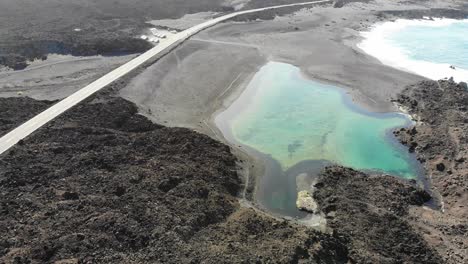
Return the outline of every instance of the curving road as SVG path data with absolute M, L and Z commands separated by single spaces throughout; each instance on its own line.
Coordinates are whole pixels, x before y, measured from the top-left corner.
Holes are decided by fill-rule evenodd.
M 178 45 L 192 36 L 203 30 L 213 26 L 219 23 L 241 15 L 269 10 L 288 7 L 301 6 L 323 3 L 331 2 L 331 0 L 324 0 L 320 1 L 315 1 L 274 6 L 236 12 L 222 16 L 200 24 L 173 35 L 157 46 L 144 53 L 132 60 L 124 64 L 81 89 L 42 112 L 4 136 L 0 140 L 0 154 L 1 154 L 32 133 L 47 123 L 93 94 L 135 69 L 152 58 L 163 56 L 168 53 Z

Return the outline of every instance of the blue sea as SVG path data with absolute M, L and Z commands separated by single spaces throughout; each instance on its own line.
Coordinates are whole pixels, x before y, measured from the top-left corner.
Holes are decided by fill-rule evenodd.
M 394 22 L 387 22 L 376 26 L 369 32 L 363 33 L 364 39 L 362 43 L 358 45 L 361 49 L 375 57 L 385 64 L 424 76 L 434 80 L 453 77 L 457 81 L 468 81 L 468 20 L 438 19 L 433 20 L 398 20 Z
M 391 35 L 390 39 L 394 45 L 399 47 L 406 51 L 411 59 L 440 63 L 447 63 L 455 66 L 459 68 L 468 69 L 468 21 L 460 21 L 441 26 L 417 25 L 405 27 L 404 29 Z

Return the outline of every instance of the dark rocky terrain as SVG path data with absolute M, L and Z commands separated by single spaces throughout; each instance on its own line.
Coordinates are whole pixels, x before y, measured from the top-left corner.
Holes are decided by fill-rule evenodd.
M 46 59 L 48 54 L 53 53 L 79 56 L 100 55 L 110 55 L 143 52 L 150 48 L 151 44 L 136 37 L 144 29 L 151 26 L 145 22 L 156 19 L 179 18 L 186 14 L 208 11 L 221 12 L 234 12 L 233 4 L 237 1 L 221 0 L 156 0 L 152 1 L 142 0 L 129 1 L 125 0 L 84 0 L 80 1 L 70 0 L 45 0 L 41 1 L 25 0 L 2 0 L 0 11 L 0 64 L 15 69 L 23 69 L 28 65 L 28 61 L 36 59 Z M 261 7 L 286 3 L 303 2 L 299 0 L 253 0 L 244 8 Z
M 332 232 L 322 233 L 289 221 L 275 219 L 256 210 L 240 207 L 237 197 L 242 185 L 237 172 L 236 158 L 231 154 L 229 147 L 188 129 L 163 127 L 152 123 L 138 114 L 136 106 L 122 99 L 99 96 L 63 115 L 0 157 L 0 229 L 3 235 L 0 239 L 0 262 L 11 263 L 244 263 L 372 263 L 368 260 L 384 263 L 439 263 L 437 255 L 405 221 L 409 205 L 418 206 L 428 199 L 427 194 L 413 186 L 391 177 L 370 177 L 352 170 L 336 167 L 329 168 L 324 173 L 316 195 L 320 206 L 327 214 Z
M 237 196 L 243 185 L 237 171 L 236 159 L 228 147 L 206 136 L 187 129 L 165 127 L 152 123 L 138 114 L 136 106 L 122 99 L 111 97 L 105 92 L 73 109 L 44 127 L 0 157 L 0 263 L 466 263 L 468 246 L 467 137 L 468 123 L 466 86 L 447 81 L 434 82 L 426 81 L 407 88 L 397 101 L 420 121 L 415 128 L 399 130 L 396 135 L 424 162 L 436 194 L 440 194 L 443 210 L 430 210 L 421 206 L 431 197 L 411 183 L 388 176 L 369 176 L 353 170 L 340 167 L 330 167 L 325 170 L 314 194 L 320 208 L 326 215 L 330 232 L 321 233 L 295 223 L 277 219 L 255 209 L 241 207 Z M 132 38 L 148 19 L 180 17 L 184 14 L 209 10 L 232 11 L 222 0 L 188 1 L 135 1 L 131 3 L 123 0 L 77 1 L 66 0 L 24 1 L 19 6 L 17 1 L 4 0 L 0 9 L 0 64 L 22 69 L 28 59 L 41 58 L 49 52 L 85 55 L 144 51 L 148 44 Z M 54 103 L 25 98 L 0 98 L 0 136 Z M 464 14 L 438 10 L 419 13 L 387 12 L 384 16 L 401 17 L 443 14 Z M 246 8 L 286 2 L 281 0 L 254 0 Z M 262 18 L 267 19 L 281 13 L 266 12 Z M 112 85 L 123 85 L 123 80 Z M 345 4 L 353 0 L 336 2 Z M 84 29 L 75 33 L 74 28 Z
M 102 55 L 112 55 L 144 52 L 151 47 L 151 44 L 136 37 L 141 34 L 142 30 L 151 26 L 146 21 L 158 19 L 172 19 L 179 18 L 186 14 L 208 11 L 221 12 L 232 12 L 239 1 L 233 0 L 156 0 L 152 1 L 142 0 L 129 1 L 123 0 L 101 0 L 97 1 L 87 0 L 76 1 L 72 0 L 45 0 L 41 1 L 25 0 L 3 0 L 0 12 L 0 64 L 16 70 L 26 68 L 29 61 L 37 59 L 47 59 L 47 55 L 53 53 L 79 56 Z M 413 18 L 421 18 L 425 16 L 463 18 L 467 16 L 466 7 L 460 6 L 465 10 L 437 9 L 379 12 L 376 16 L 390 18 L 396 17 Z M 262 19 L 271 19 L 278 15 L 286 15 L 303 7 L 294 7 L 247 15 L 235 19 L 239 21 Z M 305 2 L 304 0 L 249 0 L 242 9 L 249 9 L 275 5 Z M 337 0 L 330 3 L 335 7 L 340 8 L 347 4 L 355 2 L 370 2 L 370 0 Z M 418 3 L 426 0 L 418 0 Z
M 2 0 L 0 11 L 0 63 L 15 69 L 26 68 L 28 60 L 46 58 L 49 53 L 80 55 L 135 53 L 141 52 L 151 47 L 150 43 L 134 37 L 140 34 L 142 29 L 150 26 L 144 23 L 151 19 L 174 18 L 183 16 L 184 14 L 211 10 L 216 11 L 224 11 L 223 0 L 200 0 L 196 1 L 186 0 L 158 0 L 154 1 L 138 0 L 131 1 L 121 0 L 101 0 L 97 1 L 87 0 L 78 1 L 72 0 L 46 0 L 42 1 L 22 0 Z
M 26 97 L 18 97 L 14 98 L 0 98 L 0 137 L 7 133 L 12 129 L 17 127 L 17 126 L 33 117 L 38 113 L 46 109 L 54 103 L 50 101 L 41 101 Z
M 79 33 L 72 36 L 65 33 L 60 35 L 48 37 L 47 40 L 40 39 L 36 40 L 26 40 L 14 39 L 15 44 L 11 43 L 0 43 L 0 64 L 15 70 L 20 70 L 28 67 L 28 61 L 39 59 L 43 60 L 47 60 L 47 55 L 51 53 L 78 56 L 107 55 L 118 55 L 144 52 L 153 46 L 146 41 L 130 36 L 109 37 L 92 35 L 93 36 L 77 36 Z
M 468 185 L 468 165 L 467 161 L 468 153 L 468 89 L 465 83 L 458 84 L 452 81 L 442 80 L 438 82 L 427 81 L 408 87 L 396 101 L 405 107 L 417 118 L 418 124 L 410 129 L 402 129 L 396 133 L 404 144 L 410 146 L 410 151 L 415 151 L 420 159 L 425 165 L 431 176 L 433 183 L 442 196 L 446 206 L 450 207 L 462 198 L 468 199 Z
M 370 176 L 354 170 L 341 167 L 328 167 L 322 173 L 320 182 L 316 184 L 316 189 L 314 196 L 321 210 L 327 215 L 327 225 L 342 237 L 349 250 L 349 258 L 355 263 L 442 263 L 441 259 L 435 250 L 430 247 L 424 239 L 411 225 L 407 217 L 409 206 L 421 206 L 430 199 L 429 194 L 408 182 L 391 176 L 378 175 Z
M 456 83 L 450 80 L 443 80 L 439 81 L 424 81 L 406 88 L 395 101 L 405 107 L 414 117 L 418 122 L 415 126 L 409 129 L 402 129 L 395 133 L 403 143 L 409 146 L 409 150 L 416 153 L 419 160 L 423 162 L 435 193 L 439 195 L 443 211 L 439 214 L 425 212 L 426 224 L 425 231 L 430 233 L 427 238 L 441 251 L 445 263 L 465 263 L 468 259 L 467 251 L 468 245 L 468 160 L 468 89 L 465 83 Z
M 138 114 L 136 106 L 122 99 L 100 99 L 79 105 L 0 157 L 0 263 L 196 263 L 225 263 L 256 262 L 296 263 L 301 259 L 319 263 L 329 262 L 338 263 L 346 260 L 347 251 L 338 238 L 307 229 L 294 224 L 264 216 L 251 209 L 241 209 L 236 196 L 242 186 L 236 168 L 236 160 L 228 147 L 196 132 L 180 128 L 166 128 L 152 123 Z

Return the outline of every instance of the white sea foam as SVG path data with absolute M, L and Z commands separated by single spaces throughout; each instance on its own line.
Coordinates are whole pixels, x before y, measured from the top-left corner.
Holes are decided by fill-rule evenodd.
M 358 46 L 363 51 L 376 58 L 384 64 L 406 71 L 410 72 L 435 80 L 453 77 L 455 81 L 468 81 L 468 69 L 457 68 L 452 69 L 448 63 L 438 63 L 429 61 L 417 60 L 411 59 L 406 51 L 395 45 L 389 41 L 389 36 L 394 33 L 399 31 L 409 26 L 418 26 L 441 27 L 447 26 L 460 21 L 453 19 L 437 19 L 431 20 L 427 19 L 417 20 L 399 19 L 393 22 L 386 22 L 374 25 L 369 32 L 360 32 L 364 39 Z M 468 19 L 462 21 L 468 23 Z

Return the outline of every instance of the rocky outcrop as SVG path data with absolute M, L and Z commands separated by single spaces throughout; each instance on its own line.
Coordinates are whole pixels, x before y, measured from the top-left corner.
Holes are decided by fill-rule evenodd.
M 468 195 L 465 191 L 468 187 L 468 180 L 465 176 L 468 172 L 468 164 L 465 160 L 468 156 L 468 90 L 465 84 L 458 84 L 448 80 L 442 80 L 438 82 L 432 81 L 425 81 L 406 88 L 396 101 L 408 109 L 411 114 L 417 115 L 420 122 L 415 126 L 409 129 L 402 129 L 395 132 L 403 144 L 410 146 L 417 154 L 419 160 L 423 162 L 431 177 L 434 185 L 440 193 L 448 209 L 463 198 L 468 204 Z M 468 213 L 466 209 L 463 217 L 468 217 Z
M 420 206 L 429 200 L 430 196 L 423 190 L 406 181 L 395 177 L 382 175 L 369 176 L 361 172 L 341 167 L 328 167 L 323 172 L 319 181 L 315 186 L 314 197 L 318 204 L 321 211 L 326 214 L 327 225 L 333 229 L 336 235 L 344 240 L 349 252 L 349 257 L 352 263 L 442 263 L 441 258 L 434 249 L 430 247 L 421 235 L 412 227 L 408 218 L 408 211 L 411 205 Z
M 35 100 L 31 98 L 25 97 L 15 97 L 13 98 L 0 98 L 0 137 L 7 133 L 12 129 L 15 128 L 21 124 L 47 108 L 55 102 L 49 101 L 41 101 Z
M 313 213 L 317 211 L 317 205 L 312 196 L 308 191 L 301 191 L 299 192 L 298 192 L 296 204 L 297 208 L 300 210 L 308 212 Z
M 348 250 L 339 238 L 329 234 L 324 234 L 284 220 L 278 220 L 251 209 L 241 208 L 236 196 L 242 186 L 236 165 L 236 159 L 228 147 L 206 136 L 187 129 L 162 127 L 137 114 L 137 106 L 122 99 L 100 99 L 81 104 L 41 129 L 0 157 L 0 259 L 0 263 L 253 263 L 299 263 L 346 263 Z M 25 112 L 34 107 L 24 107 Z
M 414 221 L 427 235 L 428 239 L 434 244 L 444 258 L 444 263 L 463 263 L 467 261 L 466 249 L 468 245 L 468 240 L 465 232 L 460 230 L 468 230 L 468 176 L 468 165 L 467 161 L 468 153 L 468 89 L 466 83 L 456 83 L 451 80 L 441 80 L 439 81 L 424 81 L 406 88 L 396 100 L 397 103 L 408 109 L 409 113 L 417 118 L 418 122 L 413 128 L 397 130 L 395 133 L 402 143 L 410 146 L 410 150 L 415 152 L 419 160 L 423 163 L 434 190 L 440 201 L 441 211 L 432 211 L 418 212 L 424 215 L 425 223 Z
M 276 219 L 254 209 L 240 207 L 237 195 L 242 186 L 237 170 L 236 160 L 228 147 L 205 136 L 187 129 L 160 126 L 137 114 L 136 106 L 122 99 L 103 96 L 81 104 L 44 127 L 0 157 L 0 262 L 11 263 L 94 263 L 189 263 L 194 262 L 217 263 L 463 263 L 464 256 L 461 250 L 465 246 L 466 222 L 461 216 L 467 211 L 458 202 L 465 204 L 461 174 L 466 166 L 466 100 L 464 86 L 445 81 L 439 83 L 425 82 L 407 89 L 399 102 L 422 120 L 416 127 L 398 132 L 398 137 L 409 145 L 432 174 L 434 187 L 445 191 L 446 215 L 441 215 L 440 211 L 423 209 L 422 205 L 430 199 L 429 195 L 411 182 L 384 175 L 369 175 L 342 167 L 328 167 L 314 186 L 313 198 L 319 211 L 326 216 L 330 233 L 322 233 L 289 221 Z M 0 119 L 11 114 L 11 109 L 0 112 Z M 36 110 L 26 104 L 20 107 L 26 112 Z M 5 110 L 15 106 L 6 102 Z

